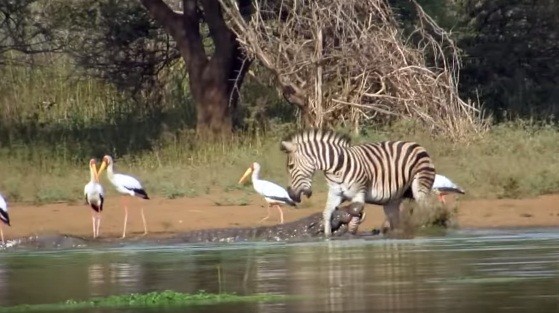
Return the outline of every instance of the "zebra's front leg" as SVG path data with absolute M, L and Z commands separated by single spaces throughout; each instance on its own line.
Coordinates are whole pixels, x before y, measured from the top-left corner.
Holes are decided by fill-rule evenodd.
M 402 201 L 401 199 L 397 199 L 392 201 L 388 203 L 383 207 L 385 214 L 386 219 L 384 223 L 383 224 L 383 228 L 385 227 L 386 223 L 387 220 L 391 231 L 400 227 L 400 205 Z
M 323 212 L 323 216 L 324 232 L 326 238 L 331 237 L 331 220 L 332 214 L 336 207 L 342 203 L 343 199 L 341 195 L 337 192 L 330 190 L 328 194 L 327 203 L 326 201 L 326 206 Z

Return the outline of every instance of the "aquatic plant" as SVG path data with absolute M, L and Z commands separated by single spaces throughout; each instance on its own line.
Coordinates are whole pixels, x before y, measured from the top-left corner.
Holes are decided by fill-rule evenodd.
M 63 302 L 47 304 L 26 304 L 9 307 L 0 307 L 0 312 L 19 312 L 67 310 L 90 308 L 137 308 L 183 306 L 189 306 L 206 305 L 219 303 L 246 302 L 268 302 L 286 300 L 287 296 L 263 294 L 246 295 L 246 296 L 225 293 L 215 294 L 206 292 L 202 290 L 194 294 L 182 293 L 169 290 L 158 291 L 142 294 L 138 293 L 134 293 L 126 295 L 116 295 L 100 298 L 95 298 L 90 300 L 80 301 L 70 299 Z

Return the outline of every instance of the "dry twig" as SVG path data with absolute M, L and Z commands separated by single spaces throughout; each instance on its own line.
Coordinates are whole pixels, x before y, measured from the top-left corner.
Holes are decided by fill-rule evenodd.
M 418 19 L 415 31 L 409 39 L 405 38 L 386 0 L 349 0 L 341 1 L 319 0 L 256 0 L 255 13 L 249 21 L 242 18 L 234 0 L 220 0 L 229 24 L 249 56 L 257 60 L 275 75 L 280 91 L 286 99 L 300 109 L 302 121 L 306 126 L 322 127 L 336 125 L 340 123 L 351 126 L 357 131 L 364 121 L 393 121 L 399 119 L 413 119 L 421 122 L 435 133 L 442 133 L 447 137 L 456 141 L 482 133 L 488 128 L 477 105 L 465 102 L 458 96 L 458 77 L 460 62 L 455 44 L 449 36 L 415 3 Z

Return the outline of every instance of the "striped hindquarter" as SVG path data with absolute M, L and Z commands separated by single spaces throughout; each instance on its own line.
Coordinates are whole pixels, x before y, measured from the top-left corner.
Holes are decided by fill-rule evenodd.
M 361 166 L 360 171 L 348 169 L 344 174 L 343 184 L 348 187 L 360 181 L 364 181 L 362 188 L 365 188 L 365 203 L 384 205 L 396 200 L 406 198 L 422 199 L 430 192 L 435 176 L 435 170 L 430 157 L 424 148 L 415 142 L 395 141 L 378 142 L 380 143 L 358 145 L 350 148 L 347 153 L 349 158 Z
M 288 154 L 287 165 L 291 180 L 291 184 L 288 191 L 292 199 L 299 202 L 302 194 L 311 195 L 312 176 L 316 170 L 322 170 L 329 185 L 328 199 L 323 214 L 325 225 L 330 220 L 332 212 L 344 201 L 349 200 L 353 202 L 379 204 L 384 206 L 384 211 L 393 229 L 399 225 L 399 208 L 401 201 L 405 198 L 423 199 L 430 191 L 435 175 L 435 170 L 432 162 L 426 150 L 415 142 L 397 141 L 389 141 L 351 146 L 349 138 L 331 131 L 310 130 L 294 135 L 287 141 L 282 141 L 282 150 Z M 330 224 L 325 229 L 325 234 L 329 236 Z

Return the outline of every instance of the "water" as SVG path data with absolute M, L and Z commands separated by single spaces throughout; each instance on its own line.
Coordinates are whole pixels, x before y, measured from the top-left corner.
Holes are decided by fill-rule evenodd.
M 242 294 L 264 293 L 288 295 L 305 295 L 305 299 L 275 303 L 253 303 L 218 305 L 202 307 L 149 310 L 154 312 L 385 312 L 559 312 L 559 229 L 533 229 L 501 231 L 455 231 L 443 237 L 427 237 L 404 240 L 375 239 L 338 240 L 291 244 L 285 243 L 264 243 L 181 245 L 165 246 L 141 245 L 113 248 L 88 248 L 59 251 L 21 251 L 0 253 L 0 305 L 7 306 L 20 304 L 50 303 L 73 299 L 88 299 L 92 297 L 170 289 L 177 291 L 194 293 L 200 290 L 214 293 L 223 292 Z M 110 312 L 110 310 L 82 310 L 81 312 Z M 138 312 L 147 310 L 120 310 L 112 312 Z

